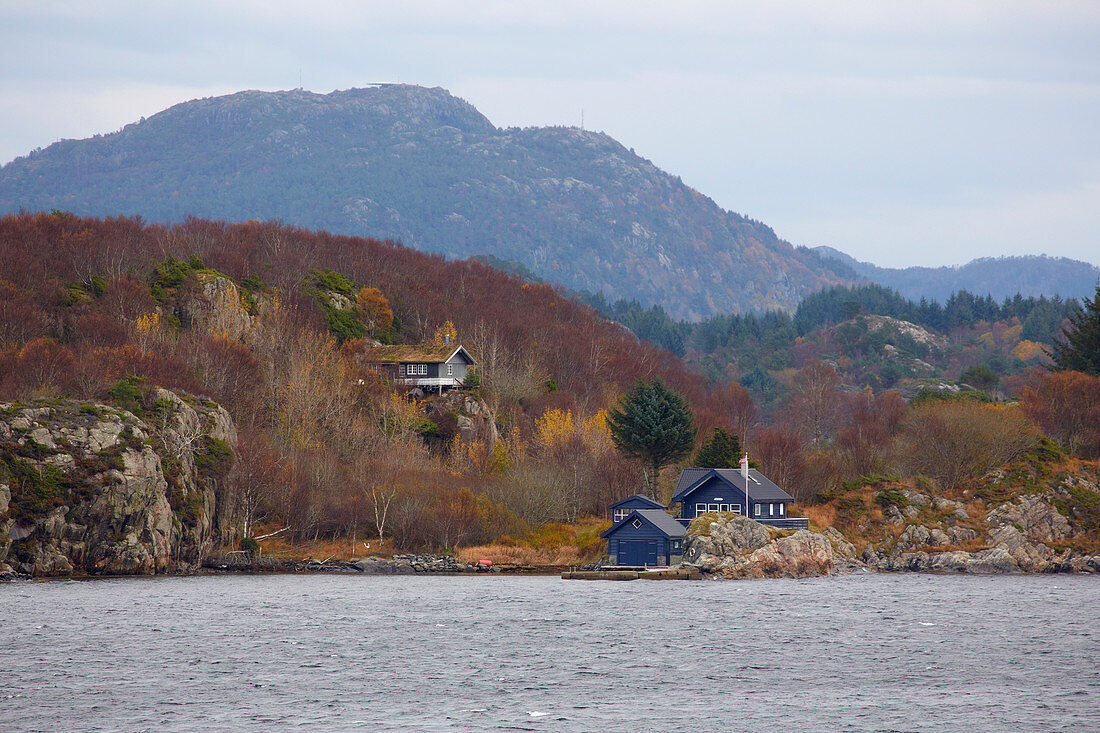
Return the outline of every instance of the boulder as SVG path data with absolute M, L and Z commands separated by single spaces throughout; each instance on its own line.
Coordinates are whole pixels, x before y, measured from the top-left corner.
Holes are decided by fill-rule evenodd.
M 803 577 L 822 575 L 833 572 L 835 565 L 833 543 L 825 535 L 807 530 L 799 530 L 790 535 L 747 518 L 731 514 L 709 514 L 698 518 L 690 524 L 685 539 L 685 557 L 691 559 L 685 563 L 713 576 L 726 578 Z M 854 558 L 855 548 L 844 541 L 845 549 Z

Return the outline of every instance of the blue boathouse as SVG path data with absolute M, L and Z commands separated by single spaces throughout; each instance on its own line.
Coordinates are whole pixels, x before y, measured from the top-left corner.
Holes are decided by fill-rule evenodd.
M 683 539 L 687 527 L 666 512 L 664 508 L 652 509 L 635 509 L 600 535 L 608 540 L 608 555 L 610 565 L 629 566 L 666 566 L 678 564 L 681 560 Z

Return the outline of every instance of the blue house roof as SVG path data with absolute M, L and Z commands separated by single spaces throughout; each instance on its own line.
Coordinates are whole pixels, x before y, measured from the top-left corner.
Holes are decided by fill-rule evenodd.
M 636 506 L 640 504 L 643 507 L 636 507 L 640 508 L 665 509 L 664 505 L 653 500 L 646 496 L 639 494 L 627 498 L 608 506 L 608 510 L 613 510 L 625 504 L 631 504 Z
M 794 502 L 793 497 L 755 469 L 749 469 L 749 479 L 746 493 L 746 482 L 738 469 L 722 469 L 688 468 L 683 470 L 671 503 L 682 501 L 695 490 L 710 480 L 714 479 L 727 483 L 748 496 L 753 502 Z
M 653 526 L 668 537 L 673 538 L 682 538 L 686 532 L 686 528 L 663 509 L 636 509 L 599 536 L 605 538 L 635 518 L 639 518 Z

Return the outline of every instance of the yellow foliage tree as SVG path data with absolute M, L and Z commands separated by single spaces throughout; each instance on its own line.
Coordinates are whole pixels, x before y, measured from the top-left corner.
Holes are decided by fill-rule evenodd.
M 576 428 L 571 411 L 567 410 L 563 411 L 555 408 L 548 411 L 536 421 L 536 425 L 534 442 L 541 451 L 548 451 L 559 445 L 563 444 L 573 437 Z
M 432 340 L 432 345 L 436 347 L 441 347 L 449 344 L 454 345 L 458 343 L 457 332 L 453 323 L 449 319 L 441 327 L 437 328 Z

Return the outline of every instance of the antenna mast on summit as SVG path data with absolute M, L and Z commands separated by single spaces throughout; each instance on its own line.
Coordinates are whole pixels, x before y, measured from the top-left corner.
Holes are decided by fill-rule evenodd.
M 584 119 L 584 110 L 582 107 L 581 112 L 581 126 L 582 132 L 585 128 Z

